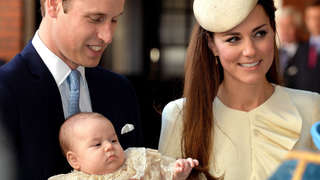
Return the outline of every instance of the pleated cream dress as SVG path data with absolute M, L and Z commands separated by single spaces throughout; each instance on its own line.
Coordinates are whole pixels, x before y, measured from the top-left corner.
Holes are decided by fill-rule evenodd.
M 268 100 L 258 107 L 248 112 L 231 109 L 226 106 L 216 97 L 213 103 L 213 111 L 216 123 L 214 131 L 214 147 L 213 152 L 216 162 L 210 166 L 210 173 L 216 177 L 225 174 L 225 180 L 266 180 L 276 169 L 281 163 L 287 153 L 293 149 L 316 149 L 312 141 L 310 130 L 312 124 L 320 120 L 320 94 L 285 88 L 274 84 L 275 90 Z M 159 151 L 164 155 L 176 158 L 181 158 L 181 152 L 180 147 L 182 127 L 182 110 L 184 99 L 179 99 L 169 103 L 165 108 L 162 115 L 162 124 L 161 135 L 159 145 Z

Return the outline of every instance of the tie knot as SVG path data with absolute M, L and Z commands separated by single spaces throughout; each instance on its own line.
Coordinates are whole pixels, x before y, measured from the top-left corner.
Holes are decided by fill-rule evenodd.
M 69 76 L 68 75 L 69 86 L 70 84 L 70 89 L 74 90 L 75 89 L 79 89 L 80 79 L 80 72 L 77 70 L 72 70 Z
M 288 50 L 284 49 L 281 49 L 280 54 L 281 52 L 281 55 L 287 56 L 288 54 Z

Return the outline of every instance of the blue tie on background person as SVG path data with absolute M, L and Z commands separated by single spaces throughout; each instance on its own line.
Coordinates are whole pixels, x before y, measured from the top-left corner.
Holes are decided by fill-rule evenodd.
M 289 59 L 288 51 L 285 49 L 281 49 L 280 54 L 281 52 L 280 57 L 280 63 L 281 73 L 283 73 L 288 63 Z
M 75 114 L 80 112 L 79 104 L 80 88 L 80 75 L 81 75 L 79 71 L 77 70 L 72 70 L 70 74 L 67 79 L 67 80 L 69 84 L 70 91 L 69 102 L 69 117 Z

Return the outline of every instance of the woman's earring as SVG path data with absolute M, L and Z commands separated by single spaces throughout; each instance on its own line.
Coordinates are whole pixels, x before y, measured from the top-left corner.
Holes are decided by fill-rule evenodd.
M 218 56 L 214 55 L 216 65 L 218 65 Z

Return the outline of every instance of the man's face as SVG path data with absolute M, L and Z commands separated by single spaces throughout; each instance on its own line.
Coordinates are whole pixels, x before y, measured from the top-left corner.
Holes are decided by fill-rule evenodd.
M 68 11 L 65 14 L 60 0 L 57 9 L 57 15 L 54 21 L 52 35 L 52 42 L 50 42 L 50 49 L 64 61 L 70 68 L 75 69 L 79 65 L 87 67 L 94 67 L 98 65 L 102 54 L 108 45 L 112 42 L 112 38 L 115 33 L 118 18 L 123 13 L 124 0 L 72 0 L 69 5 Z
M 293 43 L 297 41 L 297 29 L 295 25 L 294 20 L 292 16 L 283 16 L 285 17 L 281 17 L 278 21 L 278 31 L 280 39 L 282 43 Z
M 310 35 L 315 36 L 320 35 L 320 6 L 316 6 L 312 7 L 308 7 L 305 12 L 305 20 L 306 26 L 310 34 Z

